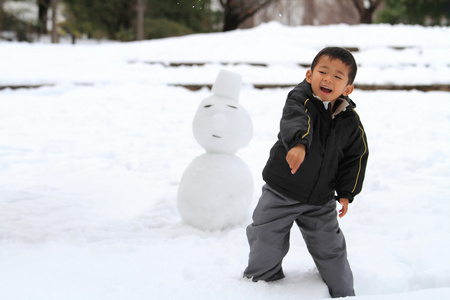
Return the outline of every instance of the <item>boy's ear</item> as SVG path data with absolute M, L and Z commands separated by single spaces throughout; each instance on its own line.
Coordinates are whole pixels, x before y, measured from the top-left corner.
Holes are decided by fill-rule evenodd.
M 306 73 L 306 80 L 310 85 L 311 83 L 312 72 L 309 68 Z
M 352 93 L 354 89 L 354 85 L 347 85 L 344 90 L 343 95 L 343 96 L 347 96 L 351 94 Z

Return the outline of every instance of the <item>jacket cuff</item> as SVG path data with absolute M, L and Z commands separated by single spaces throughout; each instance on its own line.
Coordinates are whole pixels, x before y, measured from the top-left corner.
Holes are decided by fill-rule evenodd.
M 307 141 L 303 140 L 296 140 L 295 142 L 291 143 L 288 147 L 287 152 L 291 149 L 295 147 L 296 145 L 301 144 L 305 145 L 305 154 L 308 154 L 309 150 L 309 149 Z
M 345 198 L 349 199 L 349 202 L 352 203 L 354 199 L 354 196 L 350 193 L 338 193 L 337 197 L 336 195 L 335 198 L 337 202 L 338 200 L 338 203 L 341 198 Z

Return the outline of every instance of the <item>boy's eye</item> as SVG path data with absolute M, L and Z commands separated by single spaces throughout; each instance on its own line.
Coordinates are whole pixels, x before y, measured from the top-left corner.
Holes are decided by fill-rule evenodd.
M 323 71 L 319 71 L 319 73 L 323 74 L 327 74 Z
M 335 76 L 336 78 L 342 80 L 342 78 L 338 76 Z

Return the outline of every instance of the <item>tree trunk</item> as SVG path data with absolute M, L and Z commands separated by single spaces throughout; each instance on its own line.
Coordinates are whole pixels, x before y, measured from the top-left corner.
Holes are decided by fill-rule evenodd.
M 304 12 L 302 20 L 302 25 L 314 25 L 315 11 L 314 0 L 304 0 Z
M 219 0 L 224 10 L 224 24 L 223 31 L 229 31 L 237 29 L 243 22 L 252 17 L 261 9 L 267 5 L 273 2 L 280 1 L 278 0 Z
M 136 11 L 137 9 L 137 13 L 136 32 L 136 40 L 140 41 L 144 39 L 144 19 L 147 2 L 147 0 L 137 0 Z
M 360 15 L 360 23 L 367 24 L 371 24 L 373 20 L 373 15 L 377 7 L 381 4 L 383 0 L 352 0 L 353 3 L 357 9 Z M 368 3 L 369 5 L 367 8 L 364 4 L 364 3 Z
M 360 23 L 363 24 L 371 24 L 372 22 L 372 18 L 373 12 L 369 10 L 365 10 L 360 12 Z
M 223 30 L 224 32 L 234 30 L 238 28 L 239 24 L 239 18 L 238 14 L 239 12 L 239 8 L 236 1 L 230 0 L 226 0 L 225 2 L 221 0 L 222 1 L 220 1 L 224 9 L 224 25 Z
M 60 0 L 52 0 L 51 4 L 52 10 L 52 31 L 51 42 L 54 43 L 58 43 L 58 32 L 57 15 L 57 11 Z
M 48 33 L 47 23 L 48 19 L 48 10 L 51 3 L 51 0 L 38 0 L 38 15 L 39 27 L 38 31 L 39 35 Z

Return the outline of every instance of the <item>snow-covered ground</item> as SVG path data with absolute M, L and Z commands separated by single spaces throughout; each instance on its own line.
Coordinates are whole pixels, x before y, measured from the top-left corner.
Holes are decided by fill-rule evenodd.
M 327 45 L 358 47 L 355 57 L 360 65 L 356 83 L 375 84 L 450 84 L 450 29 L 441 27 L 399 26 L 378 25 L 303 27 L 291 28 L 272 23 L 253 29 L 140 42 L 67 45 L 0 43 L 0 85 L 52 84 L 38 89 L 0 89 L 0 299 L 321 299 L 329 297 L 297 229 L 293 227 L 290 251 L 284 262 L 286 278 L 274 283 L 253 283 L 240 278 L 249 254 L 245 231 L 263 184 L 260 174 L 276 137 L 280 115 L 288 89 L 254 89 L 251 83 L 273 83 L 294 84 L 303 79 L 306 69 L 297 64 L 309 64 L 318 50 Z M 364 189 L 340 223 L 347 240 L 350 261 L 355 277 L 356 299 L 450 299 L 450 218 L 450 92 L 366 91 L 356 90 L 351 96 L 364 123 L 371 151 Z M 239 100 L 253 118 L 254 136 L 249 146 L 236 153 L 251 168 L 255 191 L 247 221 L 240 226 L 221 231 L 205 232 L 182 223 L 176 207 L 176 195 L 182 173 L 195 157 L 205 152 L 193 137 L 191 124 L 199 103 L 211 93 L 207 88 L 194 92 L 170 84 L 212 83 L 221 68 L 242 74 L 244 83 Z M 164 63 L 197 62 L 205 65 L 168 68 Z M 221 63 L 265 63 L 267 67 L 243 64 Z

